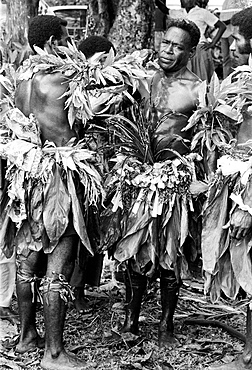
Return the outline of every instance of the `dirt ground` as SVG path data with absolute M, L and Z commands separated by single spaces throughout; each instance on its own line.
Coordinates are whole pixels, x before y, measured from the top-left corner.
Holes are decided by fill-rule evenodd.
M 244 334 L 245 324 L 245 301 L 232 302 L 223 299 L 217 304 L 212 304 L 203 292 L 203 281 L 199 279 L 186 280 L 181 288 L 178 306 L 175 317 L 175 333 L 178 340 L 178 346 L 174 349 L 159 349 L 157 343 L 158 324 L 161 312 L 159 287 L 158 280 L 149 287 L 142 306 L 140 321 L 140 335 L 136 336 L 129 334 L 120 335 L 119 331 L 124 321 L 124 285 L 120 283 L 112 288 L 110 282 L 111 275 L 109 270 L 105 268 L 101 288 L 89 288 L 86 292 L 94 311 L 89 315 L 78 314 L 73 305 L 69 306 L 65 325 L 64 340 L 67 349 L 86 362 L 88 370 L 132 370 L 136 369 L 149 370 L 198 370 L 207 369 L 209 365 L 232 361 L 243 350 L 244 342 L 229 334 L 224 330 L 215 326 L 186 324 L 184 320 L 192 318 L 214 320 L 230 325 Z M 10 348 L 10 344 L 18 340 L 18 329 L 3 319 L 0 323 L 0 369 L 5 370 L 13 369 L 18 370 L 41 370 L 39 365 L 43 354 L 43 350 L 37 350 L 21 356 L 15 353 L 15 347 Z M 41 305 L 38 309 L 38 324 L 39 332 L 44 335 L 44 327 Z M 13 305 L 16 309 L 16 301 L 14 300 Z

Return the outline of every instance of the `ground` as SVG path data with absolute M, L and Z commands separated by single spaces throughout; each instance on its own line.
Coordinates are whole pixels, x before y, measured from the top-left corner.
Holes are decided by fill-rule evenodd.
M 175 349 L 160 350 L 157 345 L 158 324 L 161 311 L 158 281 L 150 286 L 144 300 L 140 320 L 140 336 L 126 335 L 120 336 L 119 330 L 123 323 L 124 317 L 123 305 L 124 301 L 124 286 L 120 283 L 112 289 L 108 289 L 107 283 L 110 278 L 110 271 L 105 269 L 101 287 L 87 289 L 86 293 L 93 307 L 93 314 L 84 316 L 77 313 L 72 304 L 69 307 L 66 320 L 64 335 L 65 344 L 67 349 L 86 361 L 89 370 L 132 370 L 136 369 L 149 370 L 198 370 L 207 369 L 209 365 L 232 361 L 243 350 L 243 342 L 219 327 L 196 325 L 186 325 L 185 320 L 189 318 L 206 318 L 231 325 L 244 334 L 245 324 L 245 301 L 232 302 L 224 299 L 214 305 L 204 296 L 202 279 L 194 279 L 185 281 L 181 289 L 175 317 L 175 333 L 179 343 Z M 39 364 L 44 350 L 39 350 L 20 356 L 15 353 L 14 349 L 8 346 L 18 338 L 18 329 L 3 319 L 0 323 L 0 369 L 5 370 L 41 370 Z M 41 305 L 38 309 L 38 326 L 42 335 L 44 331 L 42 309 Z M 15 298 L 13 303 L 14 309 L 16 304 Z

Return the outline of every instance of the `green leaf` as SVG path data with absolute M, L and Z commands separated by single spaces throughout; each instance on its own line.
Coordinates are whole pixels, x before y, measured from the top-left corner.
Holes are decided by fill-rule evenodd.
M 81 209 L 80 202 L 77 196 L 71 171 L 68 171 L 67 176 L 68 189 L 69 191 L 72 203 L 73 220 L 73 224 L 76 231 L 79 236 L 81 241 L 84 246 L 90 253 L 92 255 L 94 254 L 93 250 L 91 246 L 89 238 L 87 233 L 85 221 L 83 215 L 83 213 Z
M 237 110 L 228 105 L 226 105 L 222 104 L 224 105 L 220 105 L 216 107 L 215 106 L 214 112 L 219 112 L 237 122 L 239 115 L 237 111 Z
M 54 172 L 48 181 L 45 187 L 44 192 L 44 197 L 43 218 L 46 231 L 48 236 L 50 240 L 50 249 L 53 249 L 57 245 L 60 238 L 64 233 L 68 224 L 68 219 L 70 208 L 70 197 L 67 189 L 61 178 L 60 169 L 58 165 L 56 164 Z
M 137 253 L 139 249 L 143 239 L 144 239 L 148 230 L 148 225 L 152 219 L 148 212 L 145 211 L 145 205 L 143 201 L 139 208 L 137 215 L 131 212 L 128 218 L 127 225 L 130 225 L 130 228 L 126 231 L 125 235 L 118 244 L 114 256 L 114 258 L 119 261 L 123 261 L 127 260 Z
M 209 88 L 208 100 L 210 105 L 214 106 L 215 104 L 220 91 L 220 82 L 216 73 L 215 71 L 212 76 L 210 81 Z
M 198 144 L 199 140 L 203 138 L 205 134 L 205 130 L 202 130 L 195 134 L 191 142 L 191 150 L 193 150 L 196 146 Z
M 200 86 L 198 90 L 199 107 L 202 108 L 202 107 L 206 107 L 207 103 L 206 105 L 206 99 L 207 85 L 206 81 L 203 81 Z
M 115 54 L 113 48 L 111 48 L 109 52 L 103 65 L 104 70 L 107 67 L 112 65 L 114 61 L 115 57 Z

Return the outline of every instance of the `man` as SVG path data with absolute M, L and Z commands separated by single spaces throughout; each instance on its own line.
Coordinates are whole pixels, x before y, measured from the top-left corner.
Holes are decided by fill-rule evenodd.
M 220 20 L 225 23 L 227 27 L 221 39 L 221 47 L 223 63 L 223 78 L 226 78 L 233 70 L 237 65 L 242 65 L 248 63 L 246 61 L 242 62 L 242 57 L 239 58 L 238 56 L 232 54 L 232 49 L 230 53 L 230 47 L 233 41 L 232 34 L 232 26 L 230 21 L 233 15 L 244 8 L 248 6 L 248 1 L 244 0 L 224 0 L 222 6 L 222 10 L 220 13 Z
M 193 57 L 200 35 L 198 27 L 192 22 L 181 19 L 171 19 L 160 45 L 159 56 L 159 67 L 150 80 L 150 95 L 145 95 L 147 106 L 146 108 L 153 120 L 138 128 L 138 132 L 144 131 L 144 137 L 147 138 L 149 124 L 152 123 L 150 141 L 141 140 L 141 134 L 137 145 L 133 146 L 135 141 L 134 134 L 130 146 L 128 142 L 129 136 L 122 136 L 120 146 L 121 152 L 112 174 L 111 185 L 113 190 L 118 179 L 117 187 L 111 205 L 104 213 L 105 236 L 103 241 L 105 249 L 111 247 L 114 259 L 125 268 L 126 298 L 126 316 L 122 332 L 130 332 L 138 335 L 138 322 L 143 294 L 146 289 L 148 278 L 153 278 L 159 272 L 160 279 L 162 315 L 159 327 L 159 347 L 175 345 L 173 318 L 177 303 L 183 267 L 186 263 L 183 248 L 188 235 L 186 226 L 184 236 L 180 232 L 180 216 L 183 212 L 183 205 L 190 206 L 186 199 L 191 199 L 191 194 L 181 182 L 181 191 L 172 187 L 172 182 L 181 169 L 180 155 L 187 161 L 190 150 L 190 144 L 192 137 L 192 131 L 182 131 L 196 107 L 198 102 L 198 92 L 201 85 L 200 79 L 187 68 L 188 60 Z M 188 161 L 188 168 L 185 164 L 186 177 L 191 178 L 190 166 Z M 139 123 L 144 117 L 135 115 L 134 125 Z M 126 122 L 128 128 L 130 133 L 130 124 Z M 178 172 L 172 172 L 176 166 Z M 162 183 L 159 187 L 158 178 Z
M 251 252 L 250 248 L 252 225 L 252 215 L 251 208 L 252 204 L 251 191 L 251 146 L 250 141 L 252 137 L 252 121 L 250 103 L 246 98 L 246 94 L 251 91 L 251 72 L 248 67 L 246 71 L 234 72 L 228 80 L 231 89 L 237 89 L 237 95 L 233 97 L 235 101 L 242 98 L 244 103 L 240 108 L 242 116 L 236 137 L 237 145 L 229 151 L 229 155 L 225 155 L 220 158 L 216 177 L 209 189 L 208 206 L 205 211 L 203 227 L 202 242 L 203 269 L 206 275 L 206 289 L 214 300 L 218 299 L 222 291 L 229 297 L 235 299 L 241 287 L 250 297 L 252 293 L 251 279 L 252 281 Z M 252 27 L 251 22 L 252 6 L 235 14 L 231 19 L 233 30 L 232 34 L 234 41 L 232 48 L 237 53 L 246 55 L 252 52 Z M 246 344 L 242 355 L 234 362 L 218 366 L 212 366 L 211 369 L 222 370 L 233 370 L 252 369 L 252 319 L 251 304 L 247 305 Z M 244 90 L 244 95 L 239 93 L 239 84 Z M 207 235 L 211 228 L 211 237 Z
M 62 97 L 67 88 L 67 79 L 61 72 L 47 73 L 40 71 L 32 71 L 28 61 L 20 75 L 15 95 L 15 108 L 9 118 L 11 126 L 24 124 L 28 133 L 19 134 L 28 148 L 30 144 L 40 156 L 34 165 L 34 171 L 26 172 L 28 176 L 38 170 L 41 159 L 48 160 L 47 164 L 42 171 L 41 177 L 27 179 L 30 189 L 25 195 L 23 212 L 26 216 L 21 216 L 20 221 L 16 221 L 16 229 L 15 234 L 19 258 L 19 266 L 17 276 L 17 288 L 18 302 L 21 324 L 20 339 L 15 352 L 24 353 L 37 347 L 41 348 L 45 346 L 44 356 L 41 363 L 41 367 L 49 370 L 62 369 L 81 369 L 85 368 L 85 363 L 72 356 L 65 351 L 63 341 L 63 332 L 66 310 L 66 302 L 71 294 L 71 290 L 68 284 L 71 276 L 77 251 L 79 236 L 85 229 L 85 224 L 81 214 L 81 198 L 82 186 L 77 175 L 67 169 L 60 159 L 65 152 L 70 153 L 72 143 L 77 141 L 78 135 L 74 127 L 70 127 L 65 102 L 66 98 Z M 58 46 L 66 46 L 69 38 L 66 28 L 67 22 L 57 17 L 45 15 L 32 18 L 28 33 L 28 40 L 33 52 L 35 46 L 45 50 L 50 54 L 54 54 Z M 38 335 L 36 327 L 36 304 L 37 300 L 36 281 L 45 274 L 42 282 L 43 288 L 43 295 L 45 327 L 45 341 Z M 85 234 L 86 239 L 83 248 L 88 248 L 91 254 L 90 244 Z M 16 195 L 22 188 L 21 182 L 13 194 Z M 27 79 L 22 79 L 21 75 L 31 72 Z M 42 203 L 44 216 L 40 213 Z M 79 227 L 79 221 L 82 225 L 82 231 Z M 29 162 L 29 156 L 27 152 L 27 163 Z M 11 221 L 6 218 L 7 222 L 12 225 Z M 16 183 L 11 177 L 12 184 Z M 19 155 L 21 160 L 22 149 Z M 17 166 L 16 173 L 20 170 Z
M 95 55 L 91 64 L 75 46 L 67 43 L 69 37 L 63 21 L 55 16 L 40 16 L 34 18 L 29 26 L 28 39 L 33 50 L 39 54 L 29 58 L 19 75 L 15 98 L 15 107 L 6 114 L 6 127 L 0 127 L 0 133 L 4 140 L 0 146 L 0 155 L 8 159 L 8 205 L 2 212 L 1 243 L 4 251 L 16 244 L 19 257 L 19 267 L 17 277 L 17 290 L 21 324 L 21 336 L 15 351 L 22 353 L 44 345 L 36 330 L 35 320 L 37 296 L 36 284 L 41 278 L 45 324 L 45 351 L 40 367 L 49 370 L 61 369 L 66 370 L 85 368 L 85 363 L 67 353 L 63 344 L 63 332 L 66 310 L 66 303 L 74 297 L 69 282 L 77 255 L 82 247 L 93 256 L 94 250 L 89 234 L 90 228 L 93 235 L 99 237 L 98 225 L 89 223 L 89 213 L 98 209 L 104 198 L 102 179 L 103 166 L 100 153 L 95 149 L 90 150 L 86 138 L 82 136 L 83 128 L 89 119 L 94 117 L 94 112 L 99 104 L 94 99 L 95 109 L 90 102 L 90 91 L 101 88 L 107 91 L 105 102 L 107 107 L 121 97 L 129 86 L 141 84 L 143 79 L 143 71 L 136 58 L 123 58 L 114 62 L 113 52 L 106 57 L 107 64 L 104 68 L 102 61 L 104 55 Z M 115 75 L 111 76 L 111 65 Z
M 208 0 L 181 0 L 181 7 L 185 9 L 187 13 L 186 18 L 192 21 L 199 27 L 201 34 L 200 40 L 194 57 L 190 60 L 189 64 L 189 68 L 203 80 L 205 80 L 209 83 L 214 72 L 214 65 L 212 55 L 212 50 L 219 41 L 226 28 L 225 24 L 217 17 L 207 9 L 205 9 L 208 3 Z M 213 39 L 209 42 L 206 37 L 206 33 L 207 27 L 215 28 L 216 32 L 214 35 Z

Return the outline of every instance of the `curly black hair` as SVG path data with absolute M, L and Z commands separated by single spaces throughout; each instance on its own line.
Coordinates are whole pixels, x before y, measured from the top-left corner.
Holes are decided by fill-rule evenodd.
M 94 55 L 97 52 L 104 52 L 108 53 L 109 52 L 111 48 L 112 48 L 116 54 L 116 51 L 114 45 L 106 38 L 102 36 L 90 36 L 85 39 L 79 43 L 78 48 L 85 56 L 87 59 Z
M 234 26 L 238 26 L 239 28 L 239 32 L 248 42 L 252 37 L 252 7 L 248 7 L 244 9 L 233 15 L 231 19 L 231 24 Z
M 42 49 L 44 48 L 45 44 L 50 38 L 52 36 L 54 36 L 56 40 L 60 40 L 63 33 L 61 26 L 67 27 L 67 21 L 60 18 L 56 16 L 50 15 L 40 15 L 33 17 L 29 25 L 28 34 L 28 41 L 30 46 L 34 52 L 33 46 L 35 45 Z
M 180 18 L 170 18 L 169 21 L 167 28 L 168 29 L 172 27 L 175 27 L 183 29 L 184 31 L 188 32 L 189 35 L 191 40 L 191 47 L 193 47 L 197 46 L 200 39 L 200 31 L 197 25 L 193 22 L 186 19 Z

